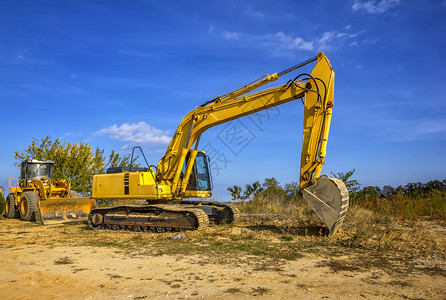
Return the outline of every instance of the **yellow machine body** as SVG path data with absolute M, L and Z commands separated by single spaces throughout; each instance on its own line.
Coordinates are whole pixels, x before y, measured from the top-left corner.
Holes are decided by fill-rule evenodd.
M 160 176 L 150 168 L 133 172 L 126 171 L 126 168 L 118 168 L 120 172 L 108 174 L 95 175 L 93 179 L 92 197 L 96 199 L 143 199 L 159 203 L 166 202 L 176 202 L 184 198 L 207 198 L 212 196 L 211 189 L 211 181 L 209 175 L 209 168 L 207 162 L 205 153 L 203 151 L 189 150 L 186 161 L 183 165 L 179 179 L 182 185 L 182 191 L 181 195 L 172 192 L 172 185 L 170 180 L 156 179 Z M 197 182 L 197 178 L 201 175 L 202 184 L 198 187 L 189 183 L 192 181 Z M 187 179 L 185 174 L 188 174 Z
M 145 172 L 129 172 L 113 174 L 106 174 L 98 176 L 94 176 L 92 194 L 93 198 L 100 199 L 114 198 L 115 199 L 147 199 L 151 200 L 160 199 L 171 199 L 171 193 L 170 186 L 166 184 L 158 184 L 155 180 L 153 172 L 149 171 Z
M 172 199 L 176 197 L 171 193 L 171 184 L 170 186 L 166 180 L 164 184 L 156 182 L 153 177 L 155 172 L 150 171 L 130 172 L 115 174 L 106 174 L 93 176 L 93 184 L 92 197 L 95 199 L 134 199 L 157 200 L 156 202 L 172 202 Z M 212 196 L 211 191 L 190 191 L 186 190 L 184 194 L 188 198 L 206 198 Z M 128 186 L 128 194 L 126 191 Z

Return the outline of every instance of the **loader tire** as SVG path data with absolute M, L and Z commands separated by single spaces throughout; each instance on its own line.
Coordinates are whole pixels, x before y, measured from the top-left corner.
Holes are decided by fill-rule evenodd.
M 25 192 L 22 196 L 19 205 L 19 210 L 21 219 L 27 221 L 33 221 L 36 219 L 36 215 L 38 202 L 40 198 L 37 193 L 33 192 Z
M 15 204 L 14 194 L 11 193 L 7 195 L 6 200 L 5 214 L 6 218 L 11 218 L 11 219 L 20 217 L 18 209 Z
M 78 198 L 79 196 L 78 192 L 77 192 L 73 190 L 71 190 L 70 193 L 70 198 Z

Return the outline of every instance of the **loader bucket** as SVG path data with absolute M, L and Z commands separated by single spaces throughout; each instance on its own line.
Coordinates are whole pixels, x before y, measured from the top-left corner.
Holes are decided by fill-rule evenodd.
M 81 221 L 87 220 L 89 212 L 96 207 L 96 200 L 89 198 L 55 198 L 53 199 L 46 199 L 38 201 L 38 208 L 36 214 L 36 222 L 42 224 L 46 225 L 72 222 Z
M 306 188 L 302 192 L 303 198 L 307 201 L 316 213 L 319 216 L 329 229 L 329 236 L 333 235 L 340 229 L 349 205 L 349 200 L 348 191 L 343 182 L 336 178 L 320 177 L 315 184 Z

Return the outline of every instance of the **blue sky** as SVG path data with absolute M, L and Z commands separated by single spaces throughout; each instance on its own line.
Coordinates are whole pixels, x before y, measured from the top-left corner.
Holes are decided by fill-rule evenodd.
M 22 151 L 33 139 L 49 136 L 73 143 L 81 141 L 108 151 L 113 149 L 127 155 L 133 145 L 142 145 L 151 164 L 156 164 L 162 155 L 171 136 L 184 115 L 201 103 L 246 84 L 266 73 L 278 72 L 316 55 L 319 50 L 327 54 L 336 72 L 334 115 L 323 173 L 344 172 L 356 167 L 356 177 L 363 186 L 389 184 L 395 186 L 409 182 L 446 178 L 446 106 L 444 84 L 446 76 L 446 61 L 443 52 L 446 45 L 446 1 L 358 0 L 344 1 L 31 1 L 14 0 L 0 2 L 0 96 L 2 116 L 0 158 L 0 185 L 7 186 L 7 177 L 18 177 L 18 169 L 14 165 L 14 151 Z M 266 177 L 275 177 L 282 183 L 298 180 L 303 109 L 300 102 L 287 104 L 256 118 L 244 118 L 229 125 L 217 126 L 204 134 L 200 145 L 210 153 L 214 162 L 215 195 L 218 200 L 227 201 L 230 196 L 226 188 L 235 184 L 243 186 Z M 223 138 L 227 126 L 246 129 L 251 135 L 248 143 L 240 149 L 230 149 Z

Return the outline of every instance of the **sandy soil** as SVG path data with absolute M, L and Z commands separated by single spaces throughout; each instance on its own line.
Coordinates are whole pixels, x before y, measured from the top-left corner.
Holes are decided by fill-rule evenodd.
M 410 270 L 405 267 L 404 258 L 399 261 L 401 271 L 394 267 L 392 272 L 385 266 L 355 267 L 354 262 L 358 260 L 358 253 L 352 253 L 345 248 L 342 253 L 333 258 L 326 254 L 306 252 L 302 258 L 291 260 L 278 259 L 265 256 L 246 255 L 241 252 L 218 254 L 212 252 L 195 254 L 160 254 L 155 244 L 145 241 L 140 247 L 124 248 L 112 243 L 108 246 L 92 246 L 88 241 L 94 237 L 107 240 L 111 233 L 91 234 L 84 224 L 70 225 L 39 226 L 16 220 L 11 220 L 0 217 L 0 299 L 215 299 L 241 299 L 245 298 L 286 299 L 300 298 L 307 299 L 378 299 L 387 298 L 426 299 L 446 299 L 446 265 L 444 261 L 431 261 L 427 258 L 409 258 L 413 267 L 415 261 L 418 267 Z M 151 239 L 153 234 L 119 233 L 126 239 Z M 172 247 L 184 247 L 183 241 L 168 240 Z M 445 242 L 445 230 L 439 226 L 440 241 Z M 361 257 L 367 258 L 367 253 L 361 253 Z

